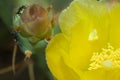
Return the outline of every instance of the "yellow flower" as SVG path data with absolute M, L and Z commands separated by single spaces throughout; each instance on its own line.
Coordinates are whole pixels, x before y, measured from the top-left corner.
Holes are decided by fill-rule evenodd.
M 108 0 L 80 0 L 74 0 L 67 9 L 65 9 L 62 13 L 60 17 L 60 25 L 62 32 L 54 37 L 49 44 L 46 50 L 46 57 L 48 65 L 48 66 L 53 74 L 57 79 L 58 80 L 120 80 L 120 29 L 120 2 L 115 0 L 108 1 Z

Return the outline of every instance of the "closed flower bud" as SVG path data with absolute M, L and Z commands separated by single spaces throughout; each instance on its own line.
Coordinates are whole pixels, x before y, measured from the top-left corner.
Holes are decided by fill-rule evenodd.
M 48 15 L 48 11 L 44 8 L 41 6 L 37 4 L 36 4 L 29 6 L 25 9 L 21 15 L 21 33 L 23 36 L 34 37 L 34 39 L 40 40 L 50 36 L 51 34 L 51 21 L 49 16 Z

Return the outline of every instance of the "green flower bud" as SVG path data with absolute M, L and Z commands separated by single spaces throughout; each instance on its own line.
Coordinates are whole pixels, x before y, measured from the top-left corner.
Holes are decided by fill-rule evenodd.
M 45 38 L 50 37 L 51 33 L 51 20 L 48 14 L 48 11 L 44 8 L 41 6 L 37 4 L 36 4 L 29 6 L 25 9 L 21 15 L 21 30 L 20 32 L 22 36 L 29 37 L 32 42 L 36 42 L 37 41 Z

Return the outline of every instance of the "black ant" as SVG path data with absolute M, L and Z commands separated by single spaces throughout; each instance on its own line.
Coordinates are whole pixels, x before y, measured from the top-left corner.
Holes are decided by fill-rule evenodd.
M 18 12 L 17 10 L 16 14 L 21 15 L 26 7 L 27 6 L 22 5 L 24 6 L 19 7 Z

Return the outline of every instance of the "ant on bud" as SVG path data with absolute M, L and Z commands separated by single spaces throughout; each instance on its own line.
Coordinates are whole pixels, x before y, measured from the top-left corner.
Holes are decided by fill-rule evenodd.
M 24 6 L 19 7 L 18 12 L 17 10 L 16 14 L 21 15 L 26 7 L 27 6 L 22 5 Z

